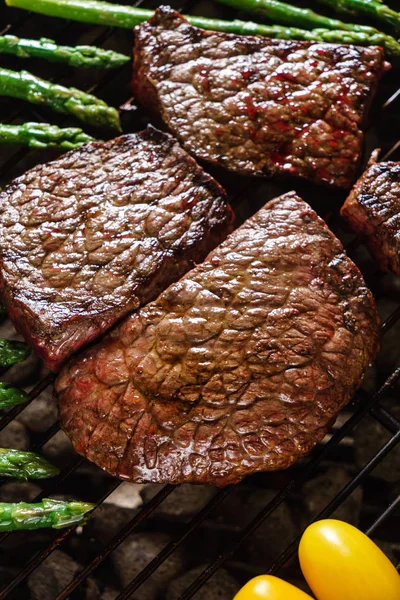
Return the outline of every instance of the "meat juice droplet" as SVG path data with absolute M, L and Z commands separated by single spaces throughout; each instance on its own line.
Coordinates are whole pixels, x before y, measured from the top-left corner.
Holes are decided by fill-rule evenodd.
M 256 118 L 257 114 L 257 110 L 254 106 L 251 96 L 248 96 L 245 100 L 247 106 L 246 111 L 250 119 L 253 120 Z
M 251 139 L 255 142 L 258 140 L 259 134 L 258 130 L 251 129 L 250 131 L 250 135 Z
M 277 121 L 274 125 L 276 129 L 280 130 L 281 131 L 287 131 L 291 130 L 292 127 L 287 122 L 283 121 Z
M 275 75 L 275 79 L 277 79 L 280 81 L 284 82 L 288 82 L 297 83 L 298 80 L 296 76 L 288 72 L 284 72 L 286 73 L 278 73 Z

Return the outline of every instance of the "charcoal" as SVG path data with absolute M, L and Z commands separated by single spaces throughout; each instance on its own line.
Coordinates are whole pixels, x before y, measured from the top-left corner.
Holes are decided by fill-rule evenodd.
M 119 593 L 116 589 L 109 587 L 103 587 L 105 588 L 101 591 L 101 595 L 99 600 L 115 600 L 117 597 Z
M 69 583 L 82 568 L 79 564 L 72 559 L 69 555 L 59 550 L 55 550 L 48 558 L 37 567 L 28 578 L 28 586 L 31 592 L 31 600 L 54 600 L 55 596 L 60 593 L 65 586 Z M 79 597 L 83 600 L 99 600 L 99 591 L 94 580 L 90 579 L 81 588 L 82 593 Z
M 30 442 L 29 434 L 25 426 L 21 421 L 14 419 L 0 432 L 0 447 L 6 448 L 10 448 L 22 450 L 26 450 L 29 448 Z
M 395 567 L 396 565 L 397 567 L 398 561 L 394 552 L 394 549 L 393 544 L 384 540 L 378 539 L 380 538 L 373 537 L 372 539 L 374 542 L 383 552 L 392 563 Z
M 141 484 L 134 484 L 126 482 L 127 483 L 121 483 L 117 488 L 105 501 L 108 504 L 112 504 L 119 507 L 130 509 L 135 509 L 142 505 L 141 491 L 145 486 Z
M 249 556 L 253 564 L 265 565 L 267 558 L 274 559 L 282 552 L 284 551 L 298 531 L 297 527 L 293 520 L 290 509 L 286 503 L 281 503 L 255 531 L 244 544 L 241 553 L 244 559 Z M 258 490 L 254 495 L 254 503 L 251 499 L 249 503 L 249 508 L 257 514 L 258 514 L 276 494 L 269 490 Z
M 93 516 L 88 525 L 90 526 L 92 535 L 100 542 L 105 543 L 112 537 L 116 535 L 120 530 L 135 514 L 132 510 L 116 506 L 112 504 L 103 503 Z
M 39 494 L 41 490 L 39 486 L 31 482 L 19 481 L 13 480 L 15 481 L 10 481 L 3 484 L 0 489 L 0 502 L 18 502 L 23 501 L 30 502 Z
M 205 585 L 194 596 L 195 600 L 231 600 L 240 587 L 240 585 L 225 569 L 219 569 Z M 170 583 L 167 590 L 166 600 L 177 600 L 188 587 L 203 571 L 207 565 L 202 565 L 187 572 L 183 575 Z
M 337 466 L 332 466 L 323 473 L 305 483 L 302 488 L 305 510 L 302 516 L 302 523 L 303 527 L 307 525 L 311 519 L 317 516 L 325 507 L 342 489 L 349 481 L 351 476 L 344 467 Z M 358 486 L 355 491 L 339 506 L 332 515 L 333 518 L 345 521 L 357 526 L 359 521 L 362 503 L 362 489 Z
M 15 365 L 7 370 L 7 371 L 1 379 L 19 387 L 28 388 L 35 384 L 47 371 L 43 366 L 41 361 L 32 352 L 31 355 L 24 361 Z M 0 337 L 12 340 L 17 340 L 22 341 L 23 337 L 16 333 L 15 329 L 10 320 L 7 320 L 0 324 Z
M 59 431 L 53 436 L 50 439 L 44 446 L 41 453 L 51 462 L 60 468 L 64 468 L 70 464 L 77 456 L 69 439 L 63 431 Z
M 152 514 L 155 516 L 170 517 L 184 517 L 191 516 L 199 512 L 214 495 L 216 490 L 213 486 L 201 485 L 196 486 L 188 484 L 182 484 L 173 491 Z M 142 489 L 141 494 L 144 503 L 147 503 L 154 495 L 160 491 L 160 486 L 157 484 L 149 484 Z
M 390 439 L 391 434 L 381 425 L 375 419 L 369 418 L 364 418 L 354 431 L 354 435 L 356 450 L 356 456 L 357 462 L 360 467 L 364 466 L 384 445 Z M 373 477 L 381 478 L 388 482 L 393 483 L 400 481 L 400 444 L 391 450 L 390 457 L 385 458 L 376 466 L 372 472 Z M 400 407 L 392 407 L 390 410 L 394 417 L 400 420 Z
M 57 405 L 53 398 L 52 386 L 48 386 L 41 394 L 24 409 L 19 418 L 26 426 L 31 431 L 37 433 L 42 433 L 49 429 L 57 420 L 58 416 Z
M 113 553 L 111 558 L 122 586 L 126 586 L 167 544 L 172 539 L 164 533 L 150 532 L 143 532 L 134 534 L 121 544 Z M 175 579 L 183 571 L 185 566 L 182 549 L 178 548 L 173 553 L 132 596 L 132 600 L 158 600 L 158 595 L 167 588 L 168 584 Z
M 273 559 L 284 550 L 298 531 L 287 504 L 283 501 L 242 545 L 237 554 L 243 560 L 248 560 L 255 565 L 264 565 L 268 559 Z M 271 490 L 258 488 L 252 489 L 242 487 L 235 490 L 233 494 L 213 512 L 213 516 L 222 524 L 242 528 L 262 510 L 272 500 L 276 492 Z
M 400 320 L 397 320 L 385 334 L 382 340 L 381 352 L 377 354 L 376 364 L 380 377 L 382 383 L 392 372 L 398 365 L 399 355 Z M 380 299 L 379 304 L 379 310 L 383 320 L 385 319 L 397 309 L 398 303 L 391 299 Z
M 121 528 L 129 522 L 135 515 L 142 502 L 139 491 L 142 486 L 126 483 L 122 483 L 107 499 L 96 512 L 90 523 L 93 529 L 93 534 L 96 539 L 104 543 L 119 532 Z

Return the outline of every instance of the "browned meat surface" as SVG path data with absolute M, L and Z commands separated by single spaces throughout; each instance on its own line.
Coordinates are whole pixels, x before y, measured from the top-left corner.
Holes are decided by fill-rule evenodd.
M 370 165 L 354 187 L 341 210 L 341 214 L 357 234 L 363 235 L 372 255 L 381 269 L 385 271 L 391 271 L 400 275 L 400 163 L 392 162 L 375 163 L 375 156 Z
M 56 386 L 62 427 L 70 437 L 77 451 L 110 473 L 135 482 L 175 482 L 212 483 L 220 486 L 236 481 L 254 471 L 286 468 L 311 449 L 324 435 L 340 409 L 351 397 L 376 351 L 378 340 L 378 318 L 373 300 L 358 269 L 346 255 L 341 244 L 311 208 L 292 192 L 272 201 L 232 234 L 200 264 L 161 294 L 156 300 L 126 319 L 102 341 L 68 364 L 57 379 Z
M 289 174 L 302 177 L 316 182 L 349 188 L 356 178 L 363 138 L 361 130 L 365 114 L 385 65 L 382 50 L 376 46 L 366 48 L 307 42 L 278 40 L 205 31 L 192 26 L 178 13 L 167 7 L 161 7 L 151 20 L 135 28 L 133 91 L 138 99 L 159 115 L 167 127 L 195 157 L 246 175 L 262 175 Z
M 127 135 L 105 143 L 92 143 L 47 164 L 37 166 L 9 185 L 0 196 L 0 290 L 2 299 L 14 324 L 50 368 L 57 369 L 70 354 L 105 331 L 124 315 L 153 299 L 164 289 L 207 255 L 232 229 L 233 215 L 222 188 L 195 163 L 172 137 L 151 128 L 139 134 Z

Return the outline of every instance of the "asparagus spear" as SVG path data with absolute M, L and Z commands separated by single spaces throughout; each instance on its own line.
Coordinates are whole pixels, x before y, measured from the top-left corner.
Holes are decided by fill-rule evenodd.
M 11 449 L 0 448 L 0 476 L 6 476 L 21 479 L 41 479 L 55 476 L 59 473 L 59 469 L 50 464 L 49 462 L 37 454 L 34 453 Z
M 341 21 L 321 15 L 307 8 L 303 8 L 285 3 L 278 0 L 217 0 L 223 3 L 243 11 L 254 12 L 265 17 L 269 20 L 290 26 L 294 24 L 299 27 L 307 29 L 316 28 L 321 28 L 339 30 L 359 31 L 359 26 L 341 22 Z
M 388 6 L 382 3 L 382 0 L 318 0 L 319 2 L 328 6 L 335 11 L 339 13 L 349 14 L 353 16 L 364 16 L 369 17 L 382 24 L 393 27 L 398 33 L 400 30 L 400 13 L 392 9 Z
M 27 402 L 28 396 L 25 392 L 20 390 L 8 383 L 4 382 L 0 382 L 0 409 L 4 409 L 8 408 Z
M 58 529 L 80 523 L 84 520 L 85 514 L 94 509 L 96 505 L 77 501 L 67 502 L 44 498 L 41 502 L 33 504 L 23 502 L 17 503 L 0 503 L 0 532 L 19 530 L 29 530 L 50 527 Z
M 75 88 L 68 88 L 45 80 L 25 71 L 16 71 L 0 68 L 0 96 L 9 96 L 25 100 L 32 103 L 47 106 L 58 112 L 71 114 L 90 125 L 107 127 L 121 131 L 119 116 L 117 110 L 96 97 Z
M 252 22 L 237 20 L 230 21 L 187 15 L 185 16 L 192 25 L 205 29 L 248 35 L 258 35 L 275 38 L 362 45 L 380 45 L 384 47 L 388 55 L 400 56 L 400 44 L 392 37 L 371 28 L 360 26 L 355 26 L 361 31 L 335 30 L 330 30 L 323 28 L 317 28 L 310 31 L 295 27 L 289 27 L 274 25 L 269 26 Z M 59 17 L 94 24 L 119 27 L 131 29 L 138 24 L 152 17 L 153 11 L 125 5 L 119 5 L 97 0 L 35 0 L 34 4 L 29 0 L 5 0 L 9 6 L 23 8 L 49 16 Z
M 11 144 L 22 144 L 30 147 L 39 149 L 48 148 L 55 148 L 68 150 L 76 148 L 83 144 L 94 140 L 94 138 L 86 134 L 79 128 L 60 128 L 56 126 L 45 123 L 39 123 L 29 122 L 19 125 L 8 125 L 0 124 L 0 143 Z
M 8 367 L 25 360 L 29 356 L 30 352 L 30 348 L 23 342 L 15 341 L 11 341 L 6 339 L 0 338 L 0 367 Z
M 66 63 L 71 66 L 84 68 L 97 67 L 106 69 L 119 67 L 130 60 L 130 57 L 113 51 L 86 45 L 73 47 L 57 45 L 53 40 L 44 38 L 37 40 L 19 38 L 13 35 L 0 36 L 0 53 L 11 54 L 23 58 L 35 57 L 44 59 L 53 62 L 59 62 Z

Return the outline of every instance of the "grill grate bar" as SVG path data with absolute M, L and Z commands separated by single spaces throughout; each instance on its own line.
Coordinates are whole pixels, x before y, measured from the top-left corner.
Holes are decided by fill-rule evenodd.
M 371 472 L 387 455 L 397 444 L 400 440 L 400 429 L 379 451 L 359 472 L 331 501 L 309 524 L 329 517 L 351 494 L 357 487 L 365 476 Z M 268 571 L 269 574 L 275 574 L 295 555 L 301 536 L 297 536 L 292 542 L 273 564 Z
M 366 531 L 366 534 L 369 536 L 373 535 L 380 525 L 385 521 L 387 517 L 393 513 L 400 504 L 400 493 L 395 499 L 385 510 L 371 525 Z
M 84 458 L 79 457 L 74 461 L 55 478 L 51 481 L 51 485 L 47 485 L 31 502 L 39 502 L 45 497 L 51 494 L 54 494 L 55 491 L 62 482 L 63 481 L 84 462 Z M 6 540 L 13 532 L 4 532 L 0 537 L 0 544 Z M 5 478 L 0 481 L 3 483 Z M 49 491 L 51 488 L 51 492 Z
M 367 467 L 372 463 L 383 459 L 392 447 L 393 440 L 398 440 L 400 424 L 393 415 L 377 403 L 380 399 L 400 378 L 400 366 L 392 374 L 376 394 L 371 397 L 362 390 L 360 392 L 362 403 L 354 414 L 331 439 L 301 470 L 301 474 L 288 483 L 256 518 L 257 522 L 248 535 L 267 518 L 296 487 L 305 480 L 330 449 L 334 449 L 353 427 L 359 423 L 362 418 L 368 414 L 384 426 L 394 436 L 381 450 L 360 472 L 327 506 L 324 511 L 335 510 L 335 500 L 339 505 L 352 490 L 342 497 L 352 484 L 355 488 L 364 476 L 368 474 Z M 130 533 L 136 529 L 175 488 L 175 486 L 165 486 L 147 505 L 140 510 L 83 570 L 79 575 L 64 588 L 56 600 L 66 599 L 105 559 Z M 190 522 L 175 540 L 166 546 L 126 587 L 117 598 L 121 600 L 128 598 L 160 565 L 202 522 L 217 504 L 230 494 L 230 488 L 226 488 L 216 494 Z M 74 531 L 74 526 L 56 535 L 52 542 L 29 561 L 15 579 L 0 594 L 0 600 L 6 597 L 13 590 Z M 46 495 L 51 495 L 58 486 L 85 461 L 79 457 L 47 485 L 35 501 Z M 185 592 L 179 600 L 190 598 L 208 579 L 216 569 L 213 562 Z M 29 154 L 29 149 L 20 149 L 15 152 L 0 169 L 0 177 L 6 175 L 9 168 L 15 168 Z M 400 501 L 399 496 L 376 520 L 366 533 L 371 534 L 396 508 Z M 86 91 L 94 93 L 113 79 L 126 66 L 100 77 L 98 82 Z M 54 377 L 51 373 L 28 394 L 31 402 L 52 382 Z M 40 449 L 60 429 L 57 423 L 47 430 L 32 449 Z M 382 324 L 382 334 L 386 333 L 400 318 L 400 305 Z M 26 404 L 13 408 L 0 421 L 0 431 L 27 406 Z M 14 24 L 3 29 L 2 34 L 24 25 L 31 18 L 37 18 L 30 13 L 23 13 L 20 19 Z M 400 88 L 383 103 L 381 112 L 391 107 L 400 99 Z M 16 111 L 17 115 L 33 114 L 38 121 L 45 120 L 38 111 L 26 107 Z M 105 28 L 93 43 L 100 45 L 111 35 L 113 30 Z M 400 147 L 400 141 L 393 145 L 381 160 L 388 160 Z M 234 204 L 255 184 L 249 183 L 232 199 Z M 244 540 L 243 534 L 253 522 L 238 533 L 239 539 L 228 559 Z M 114 479 L 111 489 L 98 501 L 97 506 L 121 483 Z M 57 20 L 65 28 L 70 26 L 71 22 Z M 142 5 L 144 0 L 139 0 L 135 5 Z M 8 535 L 0 536 L 0 543 Z M 140 109 L 134 115 L 141 116 Z M 194 583 L 197 588 L 192 590 Z
M 19 405 L 7 412 L 5 416 L 1 419 L 0 424 L 0 431 L 3 429 L 16 417 L 40 394 L 51 384 L 54 379 L 54 375 L 51 373 L 45 377 L 28 393 L 29 399 L 27 403 Z
M 120 530 L 120 531 L 104 548 L 102 552 L 95 557 L 90 564 L 77 575 L 74 578 L 60 593 L 55 600 L 60 600 L 67 599 L 71 592 L 75 590 L 118 546 L 164 501 L 164 499 L 172 493 L 177 486 L 165 485 L 150 501 L 128 524 Z
M 381 449 L 339 493 L 333 499 L 318 515 L 312 522 L 326 518 L 332 514 L 342 503 L 357 487 L 365 476 L 374 469 L 397 444 L 400 440 L 400 431 L 398 431 Z M 230 548 L 227 552 L 222 555 L 199 576 L 180 597 L 179 600 L 187 600 L 193 597 L 198 590 L 234 553 L 250 534 L 254 531 L 255 527 L 252 527 L 250 532 L 245 528 L 240 539 L 234 544 Z M 273 575 L 292 558 L 296 552 L 301 536 L 298 536 L 288 547 L 273 564 L 267 572 Z M 259 519 L 261 512 L 250 525 Z M 260 521 L 257 526 L 262 522 Z
M 388 411 L 383 407 L 378 404 L 372 407 L 370 411 L 370 415 L 376 420 L 384 427 L 393 434 L 397 433 L 400 428 L 400 422 Z
M 3 600 L 10 593 L 34 571 L 67 537 L 75 531 L 77 525 L 74 525 L 61 531 L 46 548 L 36 554 L 24 567 L 21 571 L 0 593 L 0 600 Z M 118 480 L 113 480 L 110 487 L 100 498 L 96 503 L 96 506 L 94 510 L 122 483 Z
M 332 437 L 316 456 L 309 461 L 297 478 L 291 480 L 264 508 L 242 531 L 240 538 L 230 546 L 231 547 L 206 568 L 203 572 L 189 587 L 178 600 L 187 600 L 193 596 L 204 584 L 234 553 L 240 546 L 257 528 L 283 501 L 299 484 L 303 483 L 325 455 L 357 425 L 375 403 L 377 403 L 384 394 L 391 389 L 400 378 L 400 366 L 390 376 L 376 394 L 347 421 Z
M 144 582 L 170 555 L 190 534 L 198 526 L 203 522 L 210 512 L 220 504 L 233 490 L 233 486 L 228 486 L 217 493 L 190 522 L 184 529 L 183 533 L 178 537 L 165 546 L 163 550 L 132 580 L 118 596 L 116 600 L 125 600 L 130 597 L 133 592 L 141 586 Z

